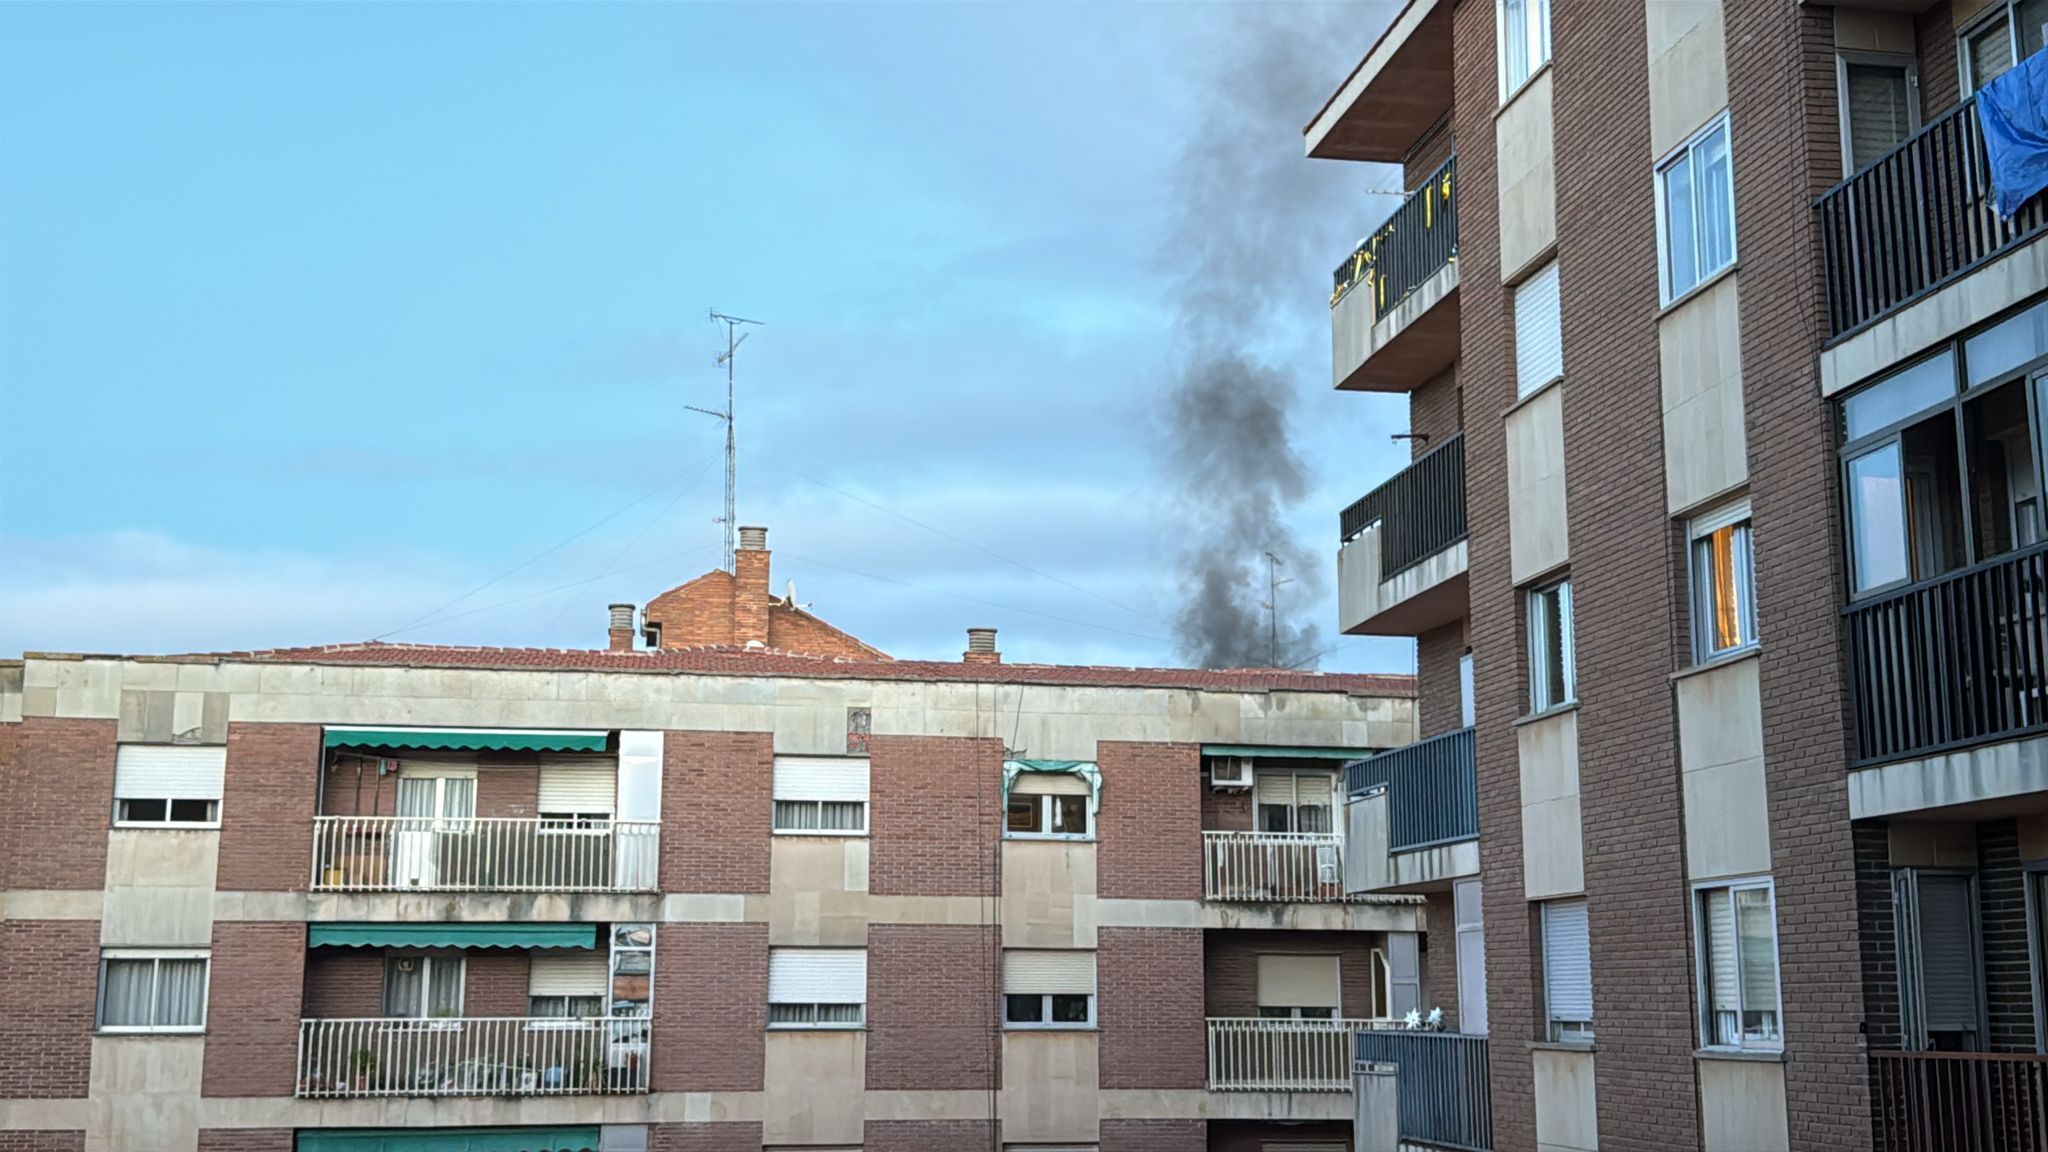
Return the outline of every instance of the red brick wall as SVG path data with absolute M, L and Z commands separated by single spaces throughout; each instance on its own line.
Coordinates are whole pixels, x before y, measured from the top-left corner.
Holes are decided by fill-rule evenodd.
M 311 822 L 317 806 L 316 788 L 322 768 L 321 728 L 317 725 L 230 723 L 228 735 L 217 882 L 220 891 L 304 890 L 308 886 L 311 863 Z
M 1979 919 L 1981 929 L 1990 1052 L 2031 1053 L 2036 1052 L 2031 970 L 2027 932 L 2026 885 L 2021 860 L 2016 822 L 2010 819 L 1977 824 Z
M 327 766 L 320 801 L 322 815 L 393 816 L 396 812 L 396 771 L 379 775 L 377 761 L 353 755 L 346 755 L 332 759 Z
M 772 732 L 668 731 L 664 737 L 663 823 L 660 839 L 662 887 L 665 891 L 695 893 L 763 893 L 768 892 L 771 838 Z
M 1403 190 L 1411 192 L 1419 188 L 1422 181 L 1430 177 L 1452 153 L 1454 140 L 1447 124 L 1433 135 L 1418 141 L 1413 152 L 1404 162 Z
M 884 654 L 842 631 L 801 611 L 772 603 L 768 609 L 768 646 L 774 649 L 844 659 L 874 659 Z
M 1417 637 L 1418 737 L 1425 738 L 1456 730 L 1462 726 L 1459 667 L 1465 646 L 1465 624 L 1462 620 L 1422 633 Z
M 1101 1121 L 1099 1129 L 1099 1152 L 1197 1152 L 1207 1146 L 1207 1122 L 1199 1120 L 1105 1120 Z
M 759 1152 L 761 1146 L 761 1125 L 757 1123 L 727 1123 L 672 1124 L 651 1126 L 649 1144 L 650 1152 Z
M 1204 933 L 1198 929 L 1101 928 L 1098 933 L 1098 1023 L 1101 1028 L 1099 1086 L 1105 1089 L 1204 1088 L 1207 1074 L 1207 1041 L 1203 987 Z
M 530 966 L 528 954 L 524 951 L 500 949 L 471 949 L 465 952 L 464 1015 L 487 1017 L 511 1017 L 527 1015 Z
M 17 738 L 22 725 L 18 722 L 0 723 L 0 804 L 7 811 L 18 811 L 27 800 L 22 790 L 25 783 L 16 771 Z M 13 822 L 0 822 L 0 892 L 16 886 L 11 877 L 13 854 L 11 838 L 14 834 Z M 15 684 L 18 690 L 19 679 L 17 667 Z M 0 675 L 4 675 L 7 669 L 0 667 Z
M 1919 62 L 1920 100 L 1923 125 L 1957 106 L 1961 102 L 1960 67 L 1951 1 L 1942 0 L 1914 18 Z
M 1199 744 L 1099 742 L 1096 755 L 1103 781 L 1102 803 L 1098 826 L 1098 889 L 1103 898 L 1201 899 L 1203 895 L 1201 824 L 1203 790 L 1207 788 L 1201 769 Z
M 0 1132 L 0 1152 L 83 1152 L 85 1135 L 83 1131 L 47 1130 L 14 1130 Z
M 1408 442 L 1412 460 L 1438 447 L 1462 428 L 1462 396 L 1455 365 L 1409 394 L 1410 432 L 1424 434 L 1428 439 L 1415 438 Z
M 323 947 L 309 950 L 304 963 L 302 1014 L 309 1018 L 336 1019 L 355 1019 L 382 1016 L 383 977 L 385 957 L 381 951 L 365 948 L 343 948 Z
M 522 818 L 536 816 L 538 809 L 539 766 L 537 753 L 486 752 L 480 754 L 476 793 L 476 814 L 480 817 Z
M 1219 791 L 1210 786 L 1205 771 L 1202 784 L 1202 828 L 1206 830 L 1229 831 L 1249 831 L 1254 829 L 1254 809 L 1252 793 L 1249 788 L 1226 791 Z
M 999 1028 L 996 1007 L 999 942 L 994 927 L 871 924 L 868 937 L 869 1025 L 866 1060 L 866 1086 L 872 1090 L 968 1090 L 995 1087 L 998 1077 L 995 1049 Z
M 658 929 L 655 963 L 652 1088 L 656 1091 L 760 1091 L 763 1084 L 767 983 L 767 929 L 765 924 L 689 924 L 662 924 Z
M 1865 821 L 1851 827 L 1857 882 L 1859 947 L 1866 1040 L 1870 1050 L 1899 1050 L 1902 1030 L 1888 829 L 1884 821 Z
M 100 924 L 96 921 L 11 921 L 0 922 L 0 989 L 0 1017 L 15 1022 L 0 1049 L 0 1098 L 79 1098 L 87 1096 L 97 991 Z
M 866 1121 L 864 1132 L 863 1152 L 971 1152 L 992 1147 L 995 1125 L 993 1121 L 953 1121 Z
M 1445 1028 L 1454 1031 L 1458 1028 L 1459 1006 L 1458 961 L 1454 897 L 1450 892 L 1428 894 L 1428 917 L 1425 935 L 1421 943 L 1421 1009 L 1425 1016 L 1431 1007 L 1442 1008 Z
M 994 739 L 875 735 L 870 740 L 871 795 L 869 891 L 879 895 L 992 895 L 997 889 L 996 855 L 1001 827 L 1002 741 Z
M 294 1145 L 293 1131 L 289 1129 L 201 1129 L 198 1135 L 197 1152 L 292 1152 Z
M 298 1026 L 301 1012 L 307 932 L 302 923 L 219 922 L 215 923 L 202 1095 L 210 1097 L 288 1097 L 294 1092 Z
M 1312 931 L 1210 930 L 1204 936 L 1204 1005 L 1206 1016 L 1250 1017 L 1258 1015 L 1257 984 L 1258 956 L 1263 953 L 1338 954 L 1342 1014 L 1353 1019 L 1371 1016 L 1372 949 L 1379 943 L 1378 935 L 1361 932 Z
M 15 729 L 15 752 L 0 768 L 10 776 L 11 813 L 6 844 L 10 858 L 2 868 L 14 889 L 101 889 L 105 882 L 107 830 L 111 822 L 116 741 L 116 721 L 28 717 Z
M 721 570 L 714 570 L 659 595 L 645 606 L 641 615 L 646 624 L 659 626 L 662 647 L 669 648 L 732 644 L 734 640 L 733 619 L 733 577 Z

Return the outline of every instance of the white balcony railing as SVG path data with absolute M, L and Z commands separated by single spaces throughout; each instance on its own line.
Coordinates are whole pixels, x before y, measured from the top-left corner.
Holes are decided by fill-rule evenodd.
M 296 1095 L 303 1098 L 572 1095 L 642 1093 L 648 1091 L 649 1020 L 642 1018 L 535 1019 L 517 1018 L 305 1019 L 300 1026 Z
M 315 817 L 312 888 L 317 891 L 654 891 L 658 885 L 658 822 L 603 821 L 570 822 L 532 818 L 445 818 L 377 816 L 325 816 Z
M 1357 1030 L 1399 1027 L 1398 1022 L 1380 1019 L 1273 1019 L 1257 1017 L 1208 1018 L 1208 1088 L 1219 1091 L 1281 1091 L 1336 1092 L 1351 1090 L 1353 1035 Z
M 1204 831 L 1205 898 L 1216 901 L 1311 902 L 1344 902 L 1343 837 L 1334 834 Z

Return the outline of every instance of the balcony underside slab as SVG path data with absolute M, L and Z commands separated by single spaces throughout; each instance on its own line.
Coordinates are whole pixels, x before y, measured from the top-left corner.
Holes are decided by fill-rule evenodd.
M 1473 839 L 1393 854 L 1390 858 L 1392 873 L 1391 882 L 1376 891 L 1387 893 L 1428 893 L 1449 891 L 1453 880 L 1479 875 L 1479 841 Z
M 2040 735 L 1860 769 L 1848 775 L 1850 818 L 1859 819 L 1954 809 L 1956 818 L 1991 818 L 2004 812 L 2048 811 L 2048 735 Z
M 1459 619 L 1465 614 L 1468 598 L 1468 543 L 1462 540 L 1386 580 L 1381 580 L 1378 534 L 1369 532 L 1339 550 L 1340 630 L 1351 635 L 1413 636 Z
M 1343 296 L 1332 309 L 1334 378 L 1339 390 L 1394 392 L 1411 392 L 1450 367 L 1457 357 L 1460 337 L 1459 262 L 1453 258 L 1385 315 L 1374 320 L 1370 286 L 1362 285 Z
M 1437 0 L 1414 0 L 1402 9 L 1392 24 L 1304 132 L 1306 153 L 1315 158 L 1399 163 L 1414 143 L 1449 111 L 1453 80 L 1451 4 Z

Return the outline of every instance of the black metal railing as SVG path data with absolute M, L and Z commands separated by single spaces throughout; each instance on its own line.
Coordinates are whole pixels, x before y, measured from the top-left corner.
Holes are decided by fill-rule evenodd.
M 1493 1146 L 1487 1037 L 1455 1033 L 1361 1029 L 1353 1035 L 1355 1061 L 1395 1064 L 1400 1115 L 1399 1133 L 1403 1141 L 1416 1141 L 1442 1148 L 1489 1152 Z
M 1852 603 L 1844 611 L 1850 653 L 1858 763 L 1870 763 L 1932 753 L 2048 729 L 2048 545 L 2041 545 L 1892 593 Z
M 1931 123 L 1897 147 L 1824 193 L 1817 201 L 1831 341 L 1843 337 L 1959 277 L 2048 227 L 2048 197 L 2036 196 L 2008 221 L 1997 216 L 1976 101 L 1971 99 Z
M 1875 1147 L 1882 1152 L 2031 1152 L 2048 1146 L 2048 1056 L 2037 1054 L 1871 1051 Z
M 1458 432 L 1340 513 L 1341 543 L 1351 543 L 1377 522 L 1380 527 L 1380 563 L 1382 580 L 1388 579 L 1467 537 L 1463 435 Z
M 1455 154 L 1427 179 L 1335 270 L 1332 307 L 1349 292 L 1362 288 L 1372 293 L 1373 318 L 1378 321 L 1439 270 L 1457 257 L 1457 218 L 1455 192 Z
M 1401 852 L 1478 836 L 1477 787 L 1473 729 L 1467 727 L 1347 764 L 1346 795 L 1353 798 L 1371 789 L 1384 786 L 1388 790 L 1389 851 Z

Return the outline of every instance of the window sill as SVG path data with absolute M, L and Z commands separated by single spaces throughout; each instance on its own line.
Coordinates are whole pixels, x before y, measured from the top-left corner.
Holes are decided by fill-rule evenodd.
M 1552 707 L 1539 712 L 1525 714 L 1514 722 L 1514 727 L 1519 728 L 1549 720 L 1568 713 L 1577 712 L 1580 703 L 1575 700 L 1570 702 Z
M 1760 658 L 1762 648 L 1758 642 L 1743 647 L 1722 653 L 1706 660 L 1697 662 L 1670 674 L 1669 679 L 1674 682 Z
M 1701 1048 L 1693 1051 L 1694 1060 L 1711 1060 L 1715 1061 L 1784 1063 L 1784 1052 L 1780 1049 Z
M 1009 832 L 1003 834 L 1003 840 L 1022 841 L 1040 841 L 1086 843 L 1096 842 L 1097 837 L 1092 834 L 1029 833 Z
M 151 830 L 174 831 L 205 830 L 218 830 L 222 827 L 219 821 L 125 821 L 117 820 L 112 822 L 111 828 L 127 830 Z
M 118 1027 L 103 1027 L 95 1029 L 93 1035 L 110 1038 L 184 1038 L 201 1037 L 207 1034 L 204 1026 L 191 1027 L 128 1028 Z
M 1527 1050 L 1532 1052 L 1543 1051 L 1595 1053 L 1599 1050 L 1596 1042 L 1532 1040 L 1525 1042 Z
M 1566 377 L 1560 374 L 1524 394 L 1518 395 L 1514 401 L 1501 412 L 1501 418 L 1505 420 L 1511 417 L 1514 413 L 1530 404 L 1550 391 L 1560 386 Z
M 870 833 L 866 830 L 815 830 L 793 829 L 772 829 L 772 835 L 782 837 L 836 838 L 845 839 L 869 839 Z
M 863 1032 L 867 1030 L 867 1024 L 808 1024 L 786 1023 L 770 1023 L 765 1025 L 765 1031 L 772 1032 Z
M 1539 78 L 1549 73 L 1553 65 L 1553 60 L 1546 60 L 1534 70 L 1516 87 L 1505 94 L 1495 115 L 1496 121 L 1526 93 Z
M 1053 1033 L 1094 1032 L 1098 1031 L 1098 1026 L 1094 1024 L 1024 1024 L 1005 1022 L 1002 1029 L 1006 1032 L 1029 1033 L 1049 1032 Z
M 1730 263 L 1671 299 L 1661 304 L 1656 317 L 1660 321 L 1671 313 L 1687 304 L 1695 298 L 1706 293 L 1723 280 L 1737 273 L 1740 267 L 1739 259 Z

